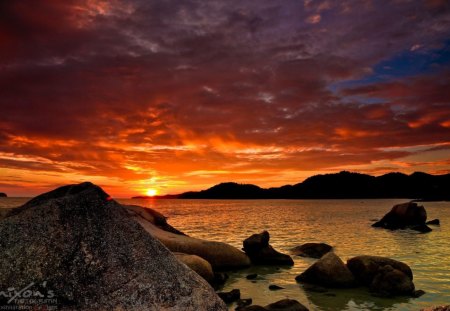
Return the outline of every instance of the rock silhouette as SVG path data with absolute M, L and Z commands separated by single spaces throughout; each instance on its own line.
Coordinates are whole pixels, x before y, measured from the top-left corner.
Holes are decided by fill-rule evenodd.
M 414 202 L 409 202 L 396 205 L 380 220 L 374 223 L 371 227 L 379 227 L 392 230 L 403 229 L 409 228 L 417 231 L 424 232 L 428 232 L 432 231 L 426 224 L 427 214 L 425 208 L 421 206 Z
M 243 242 L 243 249 L 250 259 L 252 263 L 262 265 L 293 265 L 294 263 L 292 259 L 289 255 L 283 254 L 275 250 L 269 243 L 270 237 L 269 232 L 265 231 L 258 234 L 254 234 L 248 238 Z

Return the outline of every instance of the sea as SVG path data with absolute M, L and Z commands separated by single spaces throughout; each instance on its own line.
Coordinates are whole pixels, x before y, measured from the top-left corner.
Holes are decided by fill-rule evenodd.
M 389 257 L 404 262 L 410 266 L 413 272 L 416 289 L 424 290 L 426 294 L 418 298 L 401 297 L 393 298 L 374 297 L 365 288 L 349 289 L 331 289 L 325 292 L 315 292 L 308 290 L 295 281 L 295 277 L 314 263 L 315 259 L 293 256 L 295 264 L 293 267 L 278 267 L 256 266 L 246 269 L 227 272 L 230 277 L 220 291 L 240 290 L 242 298 L 252 298 L 253 304 L 264 305 L 286 298 L 296 299 L 311 310 L 413 310 L 450 303 L 450 202 L 428 202 L 418 203 L 425 206 L 429 220 L 437 218 L 441 220 L 441 226 L 431 226 L 432 232 L 424 234 L 409 230 L 392 231 L 371 227 L 372 223 L 380 218 L 396 204 L 410 201 L 406 199 L 305 200 L 196 200 L 142 199 L 118 199 L 120 203 L 140 205 L 152 208 L 167 216 L 170 224 L 192 237 L 228 243 L 241 249 L 243 240 L 253 234 L 266 230 L 270 232 L 270 244 L 280 252 L 288 253 L 291 248 L 309 242 L 322 242 L 332 245 L 336 254 L 344 261 L 357 255 L 372 255 Z M 26 202 L 27 198 L 0 198 L 0 207 L 11 207 L 18 206 Z M 256 280 L 247 280 L 246 275 L 255 273 L 259 274 Z M 273 284 L 284 288 L 273 292 L 267 287 Z M 234 310 L 236 305 L 229 305 L 230 310 Z

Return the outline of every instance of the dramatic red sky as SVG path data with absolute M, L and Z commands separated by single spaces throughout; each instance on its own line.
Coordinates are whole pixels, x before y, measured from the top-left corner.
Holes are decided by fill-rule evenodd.
M 200 189 L 225 181 L 253 183 L 262 186 L 275 186 L 298 182 L 314 174 L 348 170 L 379 175 L 389 171 L 443 173 L 450 172 L 450 2 L 445 0 L 339 1 L 313 0 L 226 0 L 128 0 L 99 1 L 95 0 L 12 0 L 0 2 L 0 190 L 14 196 L 33 195 L 60 185 L 88 180 L 103 186 L 114 196 L 142 195 L 150 188 L 161 194 Z

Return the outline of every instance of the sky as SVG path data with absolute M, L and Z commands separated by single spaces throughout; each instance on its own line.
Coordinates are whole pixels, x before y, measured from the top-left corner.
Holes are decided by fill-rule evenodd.
M 109 0 L 11 0 L 0 2 L 0 191 L 13 196 L 31 196 L 65 184 L 92 180 L 117 198 L 145 194 L 150 190 L 162 194 L 204 189 L 220 182 L 232 181 L 268 187 L 297 183 L 312 175 L 346 170 L 376 175 L 392 171 L 407 173 L 418 171 L 439 174 L 450 173 L 450 2 L 445 0 L 344 0 L 340 1 L 318 0 L 226 0 Z

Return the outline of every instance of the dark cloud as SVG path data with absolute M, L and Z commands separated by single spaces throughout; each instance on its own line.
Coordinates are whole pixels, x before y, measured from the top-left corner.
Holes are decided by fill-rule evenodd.
M 0 8 L 0 140 L 2 146 L 0 167 L 30 171 L 51 171 L 79 176 L 106 176 L 138 181 L 158 174 L 172 176 L 198 170 L 215 170 L 219 167 L 239 167 L 247 170 L 292 169 L 318 171 L 348 165 L 369 165 L 374 161 L 391 160 L 411 154 L 405 151 L 387 152 L 385 148 L 427 145 L 433 148 L 449 142 L 450 117 L 448 69 L 445 64 L 437 64 L 434 71 L 391 80 L 375 79 L 358 86 L 334 89 L 335 83 L 366 78 L 372 74 L 375 65 L 406 51 L 429 53 L 445 43 L 450 32 L 450 9 L 447 1 L 193 1 L 98 1 L 94 0 L 48 1 L 22 1 L 2 1 Z

